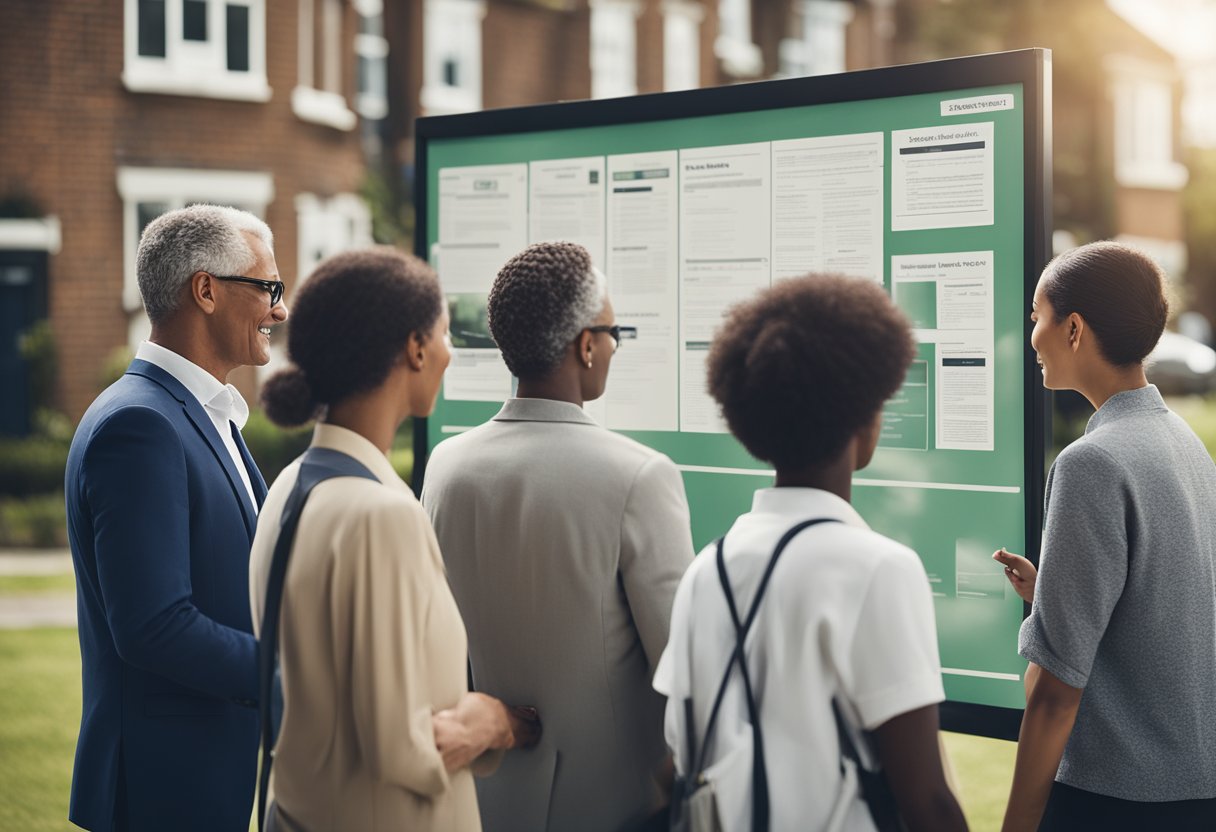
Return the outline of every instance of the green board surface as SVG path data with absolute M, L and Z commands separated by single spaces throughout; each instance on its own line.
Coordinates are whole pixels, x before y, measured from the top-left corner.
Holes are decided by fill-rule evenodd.
M 922 340 L 905 384 L 887 406 L 881 443 L 872 465 L 855 475 L 854 505 L 874 529 L 910 546 L 921 556 L 933 588 L 945 691 L 950 701 L 1021 709 L 1025 663 L 1015 651 L 1024 608 L 989 555 L 999 547 L 1026 552 L 1026 355 L 1025 332 L 1026 172 L 1024 90 L 1020 83 L 941 92 L 665 120 L 428 140 L 424 171 L 426 250 L 442 262 L 439 174 L 445 169 L 724 146 L 851 134 L 883 134 L 882 280 L 919 331 L 947 325 L 940 318 L 967 313 L 969 300 L 964 282 L 953 288 L 959 307 L 943 312 L 941 282 L 895 282 L 892 258 L 932 255 L 944 260 L 982 253 L 991 265 L 986 302 L 991 310 L 990 342 L 982 360 L 943 358 L 935 342 Z M 992 222 L 964 227 L 892 230 L 894 131 L 981 124 L 990 124 Z M 735 517 L 750 509 L 753 491 L 771 484 L 771 475 L 728 434 L 666 430 L 621 432 L 668 455 L 682 468 L 691 509 L 694 541 L 698 549 L 726 531 Z M 943 448 L 939 403 L 942 392 L 970 373 L 987 373 L 990 381 L 987 436 L 964 437 L 965 442 L 989 443 L 990 450 Z M 494 416 L 497 402 L 452 400 L 442 395 L 427 428 L 428 447 Z M 452 295 L 455 345 L 484 346 L 484 296 Z M 989 96 L 1008 96 L 1012 106 L 961 116 L 943 116 L 943 101 Z

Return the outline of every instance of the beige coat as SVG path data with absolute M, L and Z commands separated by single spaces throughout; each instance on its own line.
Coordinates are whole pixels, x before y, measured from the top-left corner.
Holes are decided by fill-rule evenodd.
M 314 832 L 376 832 L 380 830 L 478 831 L 480 827 L 472 776 L 467 769 L 449 776 L 435 747 L 431 719 L 433 711 L 455 705 L 467 688 L 465 631 L 445 578 L 439 550 L 428 519 L 407 485 L 395 473 L 384 455 L 362 436 L 337 426 L 318 424 L 312 445 L 344 452 L 365 465 L 381 482 L 343 477 L 316 485 L 301 518 L 284 588 L 280 632 L 285 711 L 272 772 L 272 793 L 278 805 L 280 829 Z M 255 630 L 260 627 L 268 571 L 285 501 L 298 476 L 298 460 L 275 480 L 261 513 L 250 560 L 250 588 Z
M 473 677 L 476 687 L 509 703 L 538 706 L 544 733 L 537 749 L 508 754 L 497 774 L 476 784 L 486 832 L 610 831 L 643 818 L 662 804 L 654 775 L 667 755 L 663 734 L 663 699 L 651 689 L 651 676 L 666 644 L 675 589 L 693 555 L 687 505 L 681 475 L 668 457 L 600 427 L 576 405 L 548 400 L 513 399 L 490 422 L 437 445 L 426 470 L 423 499 L 444 553 L 452 587 L 468 629 Z

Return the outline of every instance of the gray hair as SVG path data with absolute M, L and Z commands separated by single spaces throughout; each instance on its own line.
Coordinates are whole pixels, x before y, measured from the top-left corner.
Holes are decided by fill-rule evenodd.
M 256 257 L 242 231 L 253 234 L 273 251 L 273 235 L 267 224 L 251 213 L 231 207 L 199 204 L 163 214 L 148 225 L 141 236 L 136 257 L 137 282 L 148 318 L 154 324 L 164 320 L 176 310 L 181 302 L 183 288 L 194 274 L 200 271 L 221 275 L 241 275 L 255 264 Z
M 520 378 L 542 378 L 555 371 L 581 329 L 591 326 L 603 309 L 607 295 L 604 275 L 592 266 L 590 255 L 583 247 L 567 242 L 552 242 L 532 245 L 506 263 L 496 277 L 487 301 L 487 317 L 490 331 L 512 373 Z

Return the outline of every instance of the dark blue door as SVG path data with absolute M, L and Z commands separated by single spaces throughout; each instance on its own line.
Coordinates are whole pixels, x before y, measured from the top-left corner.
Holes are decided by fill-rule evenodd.
M 23 436 L 30 431 L 30 380 L 26 363 L 22 356 L 21 339 L 30 326 L 46 316 L 47 256 L 45 252 L 14 251 L 0 251 L 0 435 Z

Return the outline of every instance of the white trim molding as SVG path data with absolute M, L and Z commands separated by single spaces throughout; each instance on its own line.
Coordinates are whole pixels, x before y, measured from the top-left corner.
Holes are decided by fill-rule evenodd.
M 424 0 L 424 20 L 423 51 L 424 79 L 419 100 L 426 115 L 439 115 L 473 111 L 482 109 L 482 24 L 487 12 L 486 0 Z M 449 77 L 449 68 L 456 76 Z
M 693 89 L 701 86 L 700 28 L 704 18 L 704 7 L 698 2 L 687 0 L 664 0 L 661 5 L 663 17 L 663 27 L 664 91 L 673 91 Z
M 188 40 L 182 36 L 182 0 L 164 0 L 164 56 L 141 55 L 139 51 L 139 0 L 124 0 L 124 64 L 121 77 L 124 87 L 131 92 L 164 94 L 256 102 L 267 102 L 273 94 L 266 77 L 266 27 L 265 0 L 206 0 L 206 40 Z M 248 10 L 248 70 L 232 70 L 228 68 L 227 31 L 229 5 Z
M 142 305 L 135 274 L 136 254 L 140 229 L 138 211 L 140 204 L 155 204 L 166 210 L 173 210 L 195 202 L 203 202 L 237 206 L 262 217 L 276 194 L 271 173 L 204 169 L 133 167 L 118 167 L 116 179 L 117 189 L 123 203 L 123 308 L 129 312 L 141 311 Z
M 37 219 L 0 219 L 0 250 L 16 250 L 45 251 L 52 255 L 58 254 L 61 248 L 61 225 L 57 216 L 49 216 Z
M 338 93 L 326 91 L 304 86 L 298 86 L 293 89 L 291 100 L 293 113 L 303 121 L 314 123 L 344 131 L 348 131 L 354 128 L 357 122 L 357 116 L 347 105 L 345 97 Z

